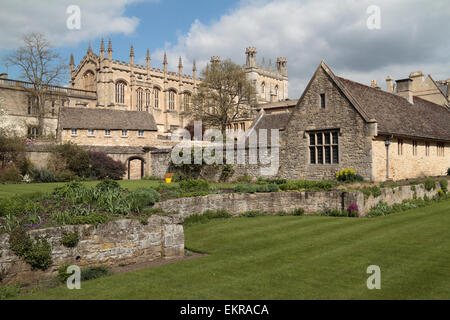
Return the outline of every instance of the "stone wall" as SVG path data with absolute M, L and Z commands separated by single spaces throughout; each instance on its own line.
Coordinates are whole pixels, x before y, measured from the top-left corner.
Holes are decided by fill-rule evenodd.
M 31 266 L 15 255 L 9 248 L 9 234 L 0 235 L 0 284 L 15 283 L 33 283 L 37 281 L 48 280 L 56 276 L 58 267 L 65 264 L 76 265 L 82 268 L 93 266 L 114 266 L 120 264 L 130 264 L 150 261 L 160 258 L 171 258 L 184 256 L 184 234 L 181 217 L 175 216 L 165 217 L 153 216 L 148 219 L 148 224 L 144 225 L 136 220 L 127 219 L 115 221 L 95 227 L 91 225 L 57 227 L 30 231 L 31 236 L 47 236 L 52 248 L 52 259 L 53 263 L 47 271 L 31 270 Z M 60 243 L 64 231 L 72 232 L 78 230 L 80 240 L 76 248 L 67 248 Z
M 373 131 L 369 124 L 365 123 L 363 119 L 340 90 L 332 81 L 321 67 L 304 93 L 302 99 L 293 111 L 285 131 L 280 137 L 281 141 L 280 168 L 279 176 L 283 178 L 317 180 L 334 179 L 336 172 L 344 168 L 350 168 L 355 170 L 367 180 L 372 180 L 372 145 Z M 339 130 L 339 164 L 310 164 L 309 141 L 309 132 L 315 130 L 319 131 L 326 130 Z M 320 94 L 325 94 L 325 108 L 321 108 L 321 99 Z
M 329 192 L 291 192 L 257 193 L 253 194 L 247 193 L 213 194 L 200 197 L 184 198 L 173 199 L 157 203 L 154 207 L 159 207 L 168 212 L 177 212 L 184 218 L 192 215 L 204 213 L 207 210 L 212 210 L 225 209 L 235 216 L 248 211 L 258 211 L 272 213 L 276 213 L 281 210 L 287 211 L 302 207 L 306 213 L 314 213 L 326 208 L 342 210 L 347 208 L 351 203 L 364 201 L 362 193 L 356 192 L 345 193 L 338 191 L 331 191 Z
M 435 196 L 440 188 L 439 182 L 436 182 L 436 187 L 432 190 L 428 192 L 423 184 L 412 186 L 403 186 L 392 188 L 382 188 L 382 194 L 378 197 L 373 197 L 372 195 L 365 199 L 363 197 L 363 202 L 357 203 L 363 215 L 365 215 L 369 212 L 371 208 L 381 202 L 384 202 L 391 206 L 395 204 L 400 204 L 405 200 L 417 198 L 421 198 L 423 199 L 425 195 L 431 198 Z
M 430 176 L 439 176 L 447 174 L 447 169 L 450 168 L 450 143 L 444 144 L 444 150 L 442 155 L 438 154 L 437 142 L 433 141 L 429 141 L 428 154 L 427 151 L 426 142 L 422 140 L 417 140 L 417 154 L 413 156 L 413 145 L 412 140 L 403 138 L 402 152 L 399 152 L 399 139 L 393 139 L 389 147 L 389 177 L 395 180 L 408 179 Z M 385 138 L 379 137 L 373 141 L 373 161 L 374 180 L 379 181 L 386 180 L 386 155 Z

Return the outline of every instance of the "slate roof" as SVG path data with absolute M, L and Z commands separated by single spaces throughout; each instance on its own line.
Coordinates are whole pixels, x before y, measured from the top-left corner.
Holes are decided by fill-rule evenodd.
M 104 109 L 85 108 L 61 107 L 59 115 L 59 126 L 63 129 L 96 129 L 125 130 L 134 130 L 157 131 L 157 127 L 153 116 L 149 112 L 133 111 L 127 111 Z
M 413 104 L 409 103 L 406 99 L 396 94 L 391 93 L 355 82 L 341 77 L 337 77 L 338 81 L 349 91 L 352 97 L 358 101 L 359 106 L 368 117 L 377 121 L 378 125 L 378 133 L 385 134 L 401 135 L 411 137 L 424 138 L 450 141 L 450 111 L 446 108 L 418 97 L 413 98 Z
M 278 112 L 280 113 L 260 114 L 258 117 L 253 123 L 249 129 L 246 133 L 246 146 L 248 146 L 249 138 L 250 134 L 256 132 L 258 136 L 259 141 L 259 129 L 267 129 L 267 145 L 270 146 L 271 144 L 271 129 L 278 129 L 281 131 L 285 129 L 291 114 L 290 112 Z

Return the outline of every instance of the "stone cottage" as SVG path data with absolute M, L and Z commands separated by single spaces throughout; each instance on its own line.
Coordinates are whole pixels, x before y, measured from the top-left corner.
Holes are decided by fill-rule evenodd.
M 282 131 L 280 146 L 280 168 L 277 176 L 293 179 L 303 178 L 317 180 L 333 178 L 338 170 L 345 168 L 354 169 L 367 180 L 380 181 L 391 179 L 395 180 L 425 176 L 445 175 L 450 165 L 450 111 L 445 107 L 413 95 L 411 79 L 397 80 L 397 93 L 390 93 L 375 87 L 368 86 L 336 76 L 323 61 L 317 69 L 287 121 L 280 121 L 278 125 Z

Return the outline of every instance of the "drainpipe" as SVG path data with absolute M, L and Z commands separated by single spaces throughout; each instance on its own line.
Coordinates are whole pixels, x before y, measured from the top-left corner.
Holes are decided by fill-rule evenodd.
M 386 152 L 386 179 L 390 179 L 389 164 L 389 147 L 391 143 L 390 137 L 385 140 Z

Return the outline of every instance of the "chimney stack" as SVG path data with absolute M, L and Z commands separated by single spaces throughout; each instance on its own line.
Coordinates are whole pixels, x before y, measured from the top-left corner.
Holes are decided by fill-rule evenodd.
M 424 75 L 422 71 L 418 71 L 410 73 L 409 77 L 412 81 L 412 90 L 413 92 L 418 91 L 421 85 L 425 79 Z
M 409 78 L 405 79 L 396 80 L 397 92 L 398 95 L 403 97 L 408 100 L 409 103 L 413 104 L 413 94 L 412 85 L 413 81 Z
M 394 93 L 394 83 L 392 78 L 390 77 L 392 76 L 387 76 L 386 81 L 386 91 L 390 93 Z
M 381 89 L 381 87 L 377 84 L 376 80 L 372 80 L 371 82 L 371 86 L 372 88 Z

